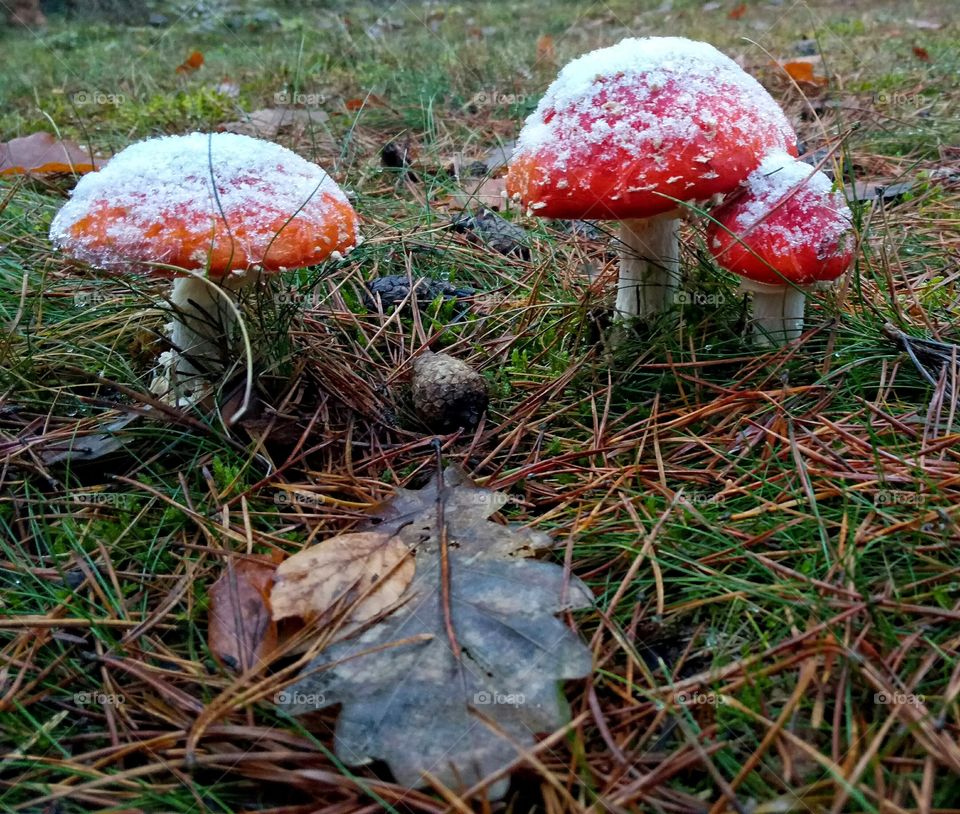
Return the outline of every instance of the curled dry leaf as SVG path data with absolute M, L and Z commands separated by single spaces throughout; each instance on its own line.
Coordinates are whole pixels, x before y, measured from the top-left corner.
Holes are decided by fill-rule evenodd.
M 534 733 L 554 731 L 568 720 L 567 706 L 557 685 L 559 680 L 586 676 L 591 668 L 591 651 L 554 614 L 591 605 L 592 597 L 585 585 L 555 564 L 524 558 L 550 544 L 548 535 L 492 522 L 489 518 L 505 504 L 507 496 L 477 486 L 458 468 L 450 467 L 441 480 L 417 491 L 401 489 L 372 512 L 381 522 L 365 529 L 401 542 L 412 555 L 416 569 L 398 608 L 354 637 L 334 643 L 321 652 L 286 695 L 299 701 L 285 709 L 300 714 L 325 705 L 342 704 L 335 737 L 336 754 L 347 764 L 358 765 L 377 758 L 386 761 L 398 782 L 411 787 L 427 784 L 426 772 L 449 788 L 465 789 L 518 758 L 518 750 L 534 746 Z M 507 780 L 488 787 L 490 798 L 506 793 Z
M 181 74 L 193 72 L 197 70 L 204 64 L 205 60 L 201 51 L 193 50 L 188 56 L 183 63 L 176 68 L 176 73 Z
M 209 589 L 208 643 L 212 653 L 218 661 L 231 669 L 243 671 L 262 663 L 263 659 L 277 647 L 278 639 L 277 625 L 271 616 L 269 595 L 277 565 L 263 557 L 249 557 L 228 564 L 226 570 Z
M 829 81 L 826 77 L 818 74 L 817 69 L 822 61 L 818 55 L 810 58 L 792 60 L 780 63 L 780 67 L 798 84 L 802 87 L 813 88 L 825 87 Z
M 274 620 L 296 616 L 310 622 L 345 600 L 352 602 L 347 619 L 348 625 L 365 622 L 396 603 L 412 580 L 415 568 L 410 550 L 403 541 L 388 532 L 368 531 L 340 535 L 295 554 L 279 566 L 271 596 L 271 603 Z
M 90 152 L 72 141 L 56 139 L 53 135 L 45 132 L 37 132 L 25 137 L 17 138 L 5 143 L 0 143 L 0 175 L 47 175 L 72 173 L 83 174 L 99 169 L 105 162 L 91 156 Z

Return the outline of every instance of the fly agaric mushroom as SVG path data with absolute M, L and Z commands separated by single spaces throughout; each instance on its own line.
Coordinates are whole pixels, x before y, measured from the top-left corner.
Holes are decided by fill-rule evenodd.
M 851 213 L 842 194 L 833 190 L 831 181 L 825 174 L 783 152 L 774 152 L 766 157 L 748 178 L 743 191 L 714 210 L 706 235 L 708 248 L 722 267 L 741 276 L 743 289 L 753 293 L 753 320 L 758 344 L 782 343 L 799 337 L 802 331 L 806 288 L 838 279 L 847 269 L 853 258 Z
M 203 390 L 201 375 L 220 369 L 221 347 L 233 331 L 236 291 L 254 283 L 261 272 L 275 272 L 312 265 L 350 250 L 359 242 L 357 214 L 336 183 L 318 166 L 276 144 L 233 133 L 194 134 L 148 139 L 121 150 L 101 171 L 84 176 L 51 224 L 50 235 L 54 244 L 76 258 L 108 271 L 141 270 L 175 278 L 170 299 L 175 311 L 167 332 L 174 350 L 162 358 L 166 375 L 157 381 L 175 403 L 192 403 Z
M 507 192 L 539 217 L 620 220 L 620 276 L 616 306 L 619 317 L 650 317 L 666 309 L 678 275 L 679 202 L 701 200 L 732 191 L 758 165 L 760 157 L 775 149 L 796 152 L 796 135 L 778 105 L 755 79 L 711 45 L 672 36 L 626 39 L 613 46 L 588 53 L 564 67 L 522 129 L 507 177 Z

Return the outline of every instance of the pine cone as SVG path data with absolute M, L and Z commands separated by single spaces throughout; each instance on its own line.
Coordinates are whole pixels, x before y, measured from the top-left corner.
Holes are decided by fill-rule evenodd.
M 467 364 L 446 354 L 427 352 L 413 361 L 412 396 L 414 408 L 418 415 L 431 429 L 441 432 L 449 432 L 459 429 L 471 430 L 476 427 L 488 404 L 488 393 L 485 380 Z

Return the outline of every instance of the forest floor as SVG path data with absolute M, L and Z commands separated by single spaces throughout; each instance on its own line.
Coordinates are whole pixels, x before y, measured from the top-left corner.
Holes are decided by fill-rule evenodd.
M 960 305 L 960 27 L 950 3 L 630 1 L 490 3 L 278 4 L 270 12 L 205 4 L 203 13 L 168 13 L 152 25 L 100 16 L 68 21 L 53 12 L 46 30 L 0 32 L 0 140 L 47 130 L 108 155 L 149 135 L 238 128 L 280 142 L 322 165 L 354 196 L 366 241 L 344 260 L 279 278 L 243 301 L 257 369 L 254 409 L 233 423 L 246 361 L 240 356 L 213 409 L 164 410 L 148 395 L 169 283 L 84 270 L 51 248 L 47 230 L 72 181 L 0 180 L 0 729 L 0 811 L 461 811 L 488 805 L 444 789 L 407 790 L 380 766 L 346 767 L 332 751 L 337 708 L 295 718 L 273 703 L 281 678 L 239 676 L 214 658 L 208 642 L 209 589 L 230 562 L 259 553 L 278 559 L 359 524 L 365 510 L 402 486 L 423 487 L 437 469 L 435 438 L 410 409 L 410 362 L 426 345 L 465 360 L 488 380 L 491 407 L 475 432 L 441 436 L 441 459 L 509 497 L 501 519 L 550 533 L 558 545 L 548 556 L 590 585 L 596 606 L 567 615 L 594 653 L 592 677 L 566 683 L 571 725 L 517 760 L 507 797 L 485 810 L 714 812 L 937 812 L 960 805 L 960 426 L 957 418 Z M 695 221 L 684 226 L 681 270 L 690 301 L 614 350 L 605 343 L 617 265 L 606 223 L 585 234 L 512 210 L 500 213 L 522 229 L 523 250 L 508 255 L 450 222 L 479 202 L 502 209 L 502 154 L 560 67 L 574 56 L 632 35 L 676 35 L 707 40 L 740 61 L 785 107 L 808 153 L 827 148 L 829 166 L 850 195 L 859 240 L 855 268 L 838 288 L 809 297 L 804 340 L 781 349 L 757 350 L 743 335 L 746 304 L 735 279 L 714 266 Z M 448 281 L 479 293 L 381 312 L 364 298 L 364 282 L 392 273 Z M 781 63 L 809 64 L 809 81 L 793 82 Z M 200 68 L 177 70 L 195 50 L 204 56 Z

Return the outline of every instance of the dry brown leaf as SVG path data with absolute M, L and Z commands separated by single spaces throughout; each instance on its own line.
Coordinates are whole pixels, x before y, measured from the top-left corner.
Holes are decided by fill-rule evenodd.
M 742 18 L 747 11 L 747 7 L 746 3 L 742 3 L 730 11 L 727 15 L 729 19 L 734 20 L 738 20 Z
M 318 125 L 327 121 L 329 117 L 327 113 L 321 110 L 282 107 L 261 109 L 252 112 L 246 119 L 224 123 L 218 126 L 219 132 L 228 132 L 268 139 L 275 138 L 279 133 L 305 131 L 312 125 Z
M 554 63 L 556 59 L 555 49 L 553 37 L 547 33 L 538 38 L 536 46 L 536 59 L 538 63 Z
M 822 87 L 828 84 L 828 79 L 816 73 L 816 67 L 820 61 L 820 57 L 811 57 L 811 58 L 799 60 L 793 60 L 781 63 L 781 67 L 788 73 L 791 78 L 799 84 L 815 87 Z
M 922 61 L 929 62 L 931 61 L 931 57 L 929 53 L 925 48 L 918 46 L 913 46 L 912 51 L 915 56 Z
M 415 567 L 410 550 L 399 538 L 391 534 L 375 531 L 341 534 L 295 554 L 279 566 L 271 596 L 271 606 L 275 620 L 296 616 L 309 622 L 333 608 L 340 601 L 354 599 L 347 620 L 347 627 L 370 619 L 397 602 L 413 578 Z
M 260 664 L 277 647 L 278 639 L 277 626 L 271 615 L 269 596 L 277 565 L 264 557 L 249 557 L 228 564 L 226 570 L 209 589 L 208 642 L 211 652 L 218 661 L 231 669 L 243 671 Z
M 370 94 L 362 98 L 351 98 L 344 101 L 344 105 L 348 111 L 354 112 L 366 107 L 387 107 L 387 102 L 376 94 Z
M 175 69 L 178 74 L 190 73 L 199 69 L 204 63 L 204 57 L 201 51 L 193 50 L 188 56 L 183 63 Z
M 507 167 L 515 149 L 515 141 L 511 140 L 491 148 L 487 152 L 482 160 L 486 165 L 488 175 L 498 174 L 499 172 Z
M 505 177 L 491 178 L 487 177 L 465 186 L 464 190 L 453 193 L 446 202 L 450 210 L 459 210 L 477 208 L 485 208 L 496 211 L 501 211 L 507 209 L 506 182 Z
M 0 175 L 46 175 L 72 173 L 84 174 L 100 168 L 106 162 L 91 156 L 89 151 L 68 140 L 59 140 L 49 133 L 38 132 L 27 136 L 14 139 L 6 143 L 0 143 Z

